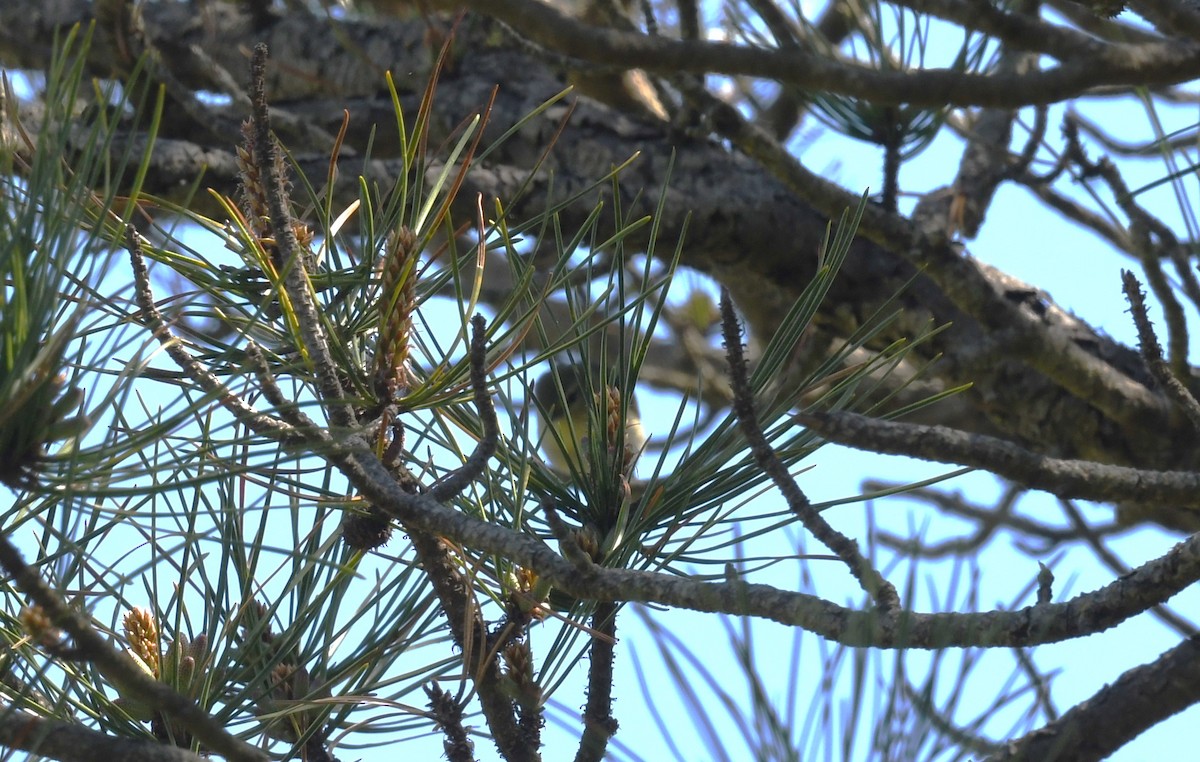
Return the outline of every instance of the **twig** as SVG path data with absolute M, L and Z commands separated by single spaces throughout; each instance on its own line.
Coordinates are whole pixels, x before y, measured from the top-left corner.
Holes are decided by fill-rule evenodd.
M 852 574 L 881 610 L 890 613 L 898 611 L 901 604 L 894 586 L 887 582 L 862 553 L 855 542 L 835 529 L 815 510 L 768 442 L 758 422 L 741 342 L 741 332 L 728 291 L 722 290 L 721 301 L 722 327 L 734 396 L 733 410 L 748 441 L 754 458 L 781 492 L 790 509 L 798 516 L 807 530 L 828 547 L 849 567 Z
M 1053 599 L 1053 586 L 1054 576 L 1050 568 L 1039 561 L 1039 571 L 1037 577 L 1037 604 L 1043 604 L 1050 603 Z
M 1018 648 L 1012 650 L 1015 658 L 1022 671 L 1026 674 L 1034 690 L 1037 704 L 1048 719 L 1053 720 L 1058 719 L 1059 713 L 1054 704 L 1049 684 L 1049 680 L 1053 675 L 1044 675 L 1039 672 L 1030 652 L 1026 649 Z
M 1094 162 L 1089 159 L 1079 137 L 1079 126 L 1073 115 L 1068 114 L 1064 122 L 1063 132 L 1066 140 L 1065 156 L 1077 164 L 1083 177 L 1097 176 L 1108 186 L 1118 205 L 1130 220 L 1129 233 L 1129 251 L 1138 257 L 1151 287 L 1162 305 L 1167 332 L 1171 363 L 1178 375 L 1191 371 L 1188 362 L 1188 333 L 1186 315 L 1162 269 L 1160 252 L 1179 248 L 1177 240 L 1169 227 L 1137 203 L 1134 195 L 1115 166 L 1106 157 Z M 1195 284 L 1192 280 L 1193 298 L 1200 296 L 1194 292 Z M 1190 273 L 1184 277 L 1185 283 L 1191 278 Z
M 1034 123 L 1030 130 L 1030 134 L 1021 152 L 1005 171 L 1006 178 L 1011 179 L 1026 174 L 1036 157 L 1039 149 L 1044 141 L 1048 123 L 1048 109 L 1044 106 L 1039 106 L 1034 108 Z
M 860 449 L 883 453 L 904 455 L 945 463 L 955 463 L 982 468 L 1028 487 L 1046 490 L 1060 497 L 1108 501 L 1130 500 L 1153 503 L 1176 503 L 1195 506 L 1200 498 L 1200 473 L 1188 471 L 1154 471 L 1068 459 L 1057 459 L 1031 452 L 1013 443 L 989 436 L 964 432 L 946 427 L 898 423 L 869 418 L 849 412 L 807 412 L 795 415 L 796 420 L 829 440 Z
M 150 676 L 126 654 L 116 649 L 77 613 L 69 608 L 62 600 L 23 559 L 7 534 L 0 534 L 0 564 L 24 593 L 45 612 L 52 622 L 70 636 L 76 648 L 110 681 L 129 699 L 153 707 L 176 720 L 209 750 L 236 762 L 267 762 L 267 754 L 230 734 L 212 717 L 187 698 Z
M 972 504 L 959 494 L 950 494 L 928 488 L 918 488 L 905 491 L 905 497 L 914 498 L 930 503 L 939 511 L 950 516 L 956 516 L 978 525 L 976 531 L 970 536 L 947 540 L 933 544 L 925 544 L 918 538 L 903 537 L 877 529 L 876 536 L 880 544 L 915 557 L 933 559 L 971 554 L 982 547 L 1001 529 L 1009 529 L 1020 536 L 1021 549 L 1031 555 L 1039 556 L 1064 543 L 1079 539 L 1077 533 L 1048 525 L 1014 513 L 1017 498 L 1027 490 L 1023 487 L 1011 484 L 993 506 L 984 507 Z M 904 486 L 868 480 L 861 485 L 865 491 L 878 492 Z M 1124 530 L 1117 526 L 1096 534 Z M 1040 547 L 1033 548 L 1031 538 L 1041 541 Z
M 605 601 L 597 605 L 592 617 L 592 629 L 601 635 L 592 638 L 589 649 L 589 665 L 587 689 L 587 701 L 583 713 L 584 729 L 574 762 L 599 762 L 604 756 L 609 741 L 617 732 L 618 724 L 612 713 L 612 694 L 617 604 Z
M 214 397 L 242 423 L 254 431 L 284 443 L 296 444 L 313 441 L 309 436 L 320 430 L 304 432 L 257 410 L 231 391 L 211 372 L 192 357 L 172 333 L 155 305 L 143 253 L 141 237 L 132 226 L 126 228 L 126 243 L 130 256 L 135 285 L 135 295 L 140 311 L 140 321 L 148 327 L 167 353 L 193 382 Z
M 250 361 L 261 391 L 266 399 L 275 407 L 281 417 L 293 426 L 300 428 L 316 428 L 316 424 L 296 406 L 295 402 L 284 395 L 273 375 L 259 346 L 251 340 L 245 349 L 247 357 Z
M 301 334 L 301 339 L 314 365 L 321 395 L 333 425 L 345 427 L 354 422 L 353 410 L 346 401 L 312 295 L 304 261 L 291 216 L 289 199 L 282 177 L 277 145 L 271 129 L 270 115 L 265 90 L 267 46 L 260 42 L 254 49 L 251 67 L 251 87 L 254 139 L 253 159 L 262 180 L 270 214 L 270 224 L 276 252 L 276 266 L 280 268 L 285 289 L 295 311 Z
M 959 751 L 983 755 L 997 750 L 1000 745 L 982 737 L 976 732 L 972 732 L 960 726 L 942 710 L 935 706 L 930 692 L 923 687 L 919 689 L 912 686 L 906 678 L 901 687 L 904 695 L 918 714 L 943 736 L 957 746 Z
M 1048 206 L 1066 218 L 1090 230 L 1100 238 L 1119 250 L 1128 251 L 1132 245 L 1129 234 L 1123 227 L 1113 224 L 1110 220 L 1088 208 L 1050 186 L 1051 178 L 1045 178 L 1026 171 L 1015 178 L 1016 182 L 1024 186 Z
M 1167 394 L 1181 409 L 1196 428 L 1200 431 L 1200 404 L 1172 371 L 1165 360 L 1150 320 L 1139 282 L 1133 272 L 1122 270 L 1123 286 L 1138 333 L 1142 355 L 1155 379 Z
M 474 762 L 474 743 L 470 738 L 463 723 L 463 706 L 448 693 L 434 680 L 430 685 L 423 687 L 430 700 L 429 705 L 433 718 L 446 737 L 444 744 L 445 755 L 449 762 Z
M 480 315 L 476 315 L 471 319 L 472 333 L 469 353 L 470 373 L 475 405 L 483 427 L 483 433 L 473 452 L 461 466 L 445 476 L 430 488 L 430 497 L 442 503 L 455 496 L 483 474 L 489 460 L 495 452 L 499 436 L 499 427 L 495 410 L 488 388 L 486 375 L 487 347 L 486 320 Z

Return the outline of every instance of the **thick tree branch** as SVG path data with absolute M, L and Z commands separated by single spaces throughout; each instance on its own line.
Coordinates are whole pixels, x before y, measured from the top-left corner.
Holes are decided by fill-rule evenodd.
M 924 419 L 1021 441 L 1040 452 L 1141 468 L 1190 470 L 1200 466 L 1200 441 L 1191 427 L 1174 419 L 1136 352 L 1109 339 L 1054 304 L 1047 295 L 963 254 L 950 243 L 916 235 L 911 221 L 871 211 L 866 231 L 875 241 L 857 240 L 820 316 L 820 330 L 830 336 L 846 336 L 904 288 L 894 303 L 902 312 L 881 342 L 919 335 L 930 323 L 951 326 L 918 350 L 926 359 L 941 358 L 930 370 L 943 387 L 971 382 L 973 388 L 953 403 L 923 411 Z M 616 162 L 641 153 L 622 175 L 621 204 L 629 216 L 652 211 L 651 201 L 665 192 L 665 202 L 656 223 L 662 240 L 672 242 L 688 230 L 682 263 L 712 275 L 730 290 L 757 338 L 766 339 L 812 275 L 827 220 L 857 196 L 829 183 L 814 183 L 810 172 L 786 175 L 763 154 L 755 156 L 787 181 L 776 180 L 758 164 L 710 142 L 674 135 L 666 125 L 648 124 L 581 101 L 566 132 L 558 133 L 563 110 L 554 106 L 474 167 L 460 196 L 469 200 L 475 191 L 509 201 L 510 221 L 533 216 L 572 195 L 584 192 Z M 345 107 L 352 113 L 347 145 L 365 148 L 371 126 L 395 123 L 388 98 L 352 95 L 381 90 L 382 73 L 362 60 L 365 49 L 373 60 L 412 62 L 396 74 L 407 107 L 414 110 L 429 52 L 420 45 L 424 22 L 379 24 L 353 48 L 325 47 L 323 27 L 310 21 L 301 36 L 291 15 L 260 31 L 223 4 L 216 4 L 214 39 L 175 3 L 145 8 L 156 43 L 201 44 L 221 67 L 245 67 L 241 53 L 260 35 L 272 40 L 275 66 L 269 67 L 266 84 L 273 97 L 296 97 L 285 108 L 331 132 L 338 128 Z M 551 66 L 514 47 L 474 42 L 460 46 L 456 65 L 440 79 L 433 128 L 444 131 L 487 103 L 497 80 L 505 81 L 492 108 L 492 136 L 524 116 L 562 87 Z M 236 186 L 235 135 L 224 142 L 180 125 L 156 144 L 146 188 L 167 196 L 191 185 L 203 169 L 203 182 L 231 195 Z M 344 199 L 357 196 L 357 175 L 386 188 L 401 171 L 399 162 L 384 157 L 386 129 L 377 134 L 374 159 L 344 158 L 335 190 Z M 11 34 L 49 46 L 50 35 L 77 7 L 68 0 L 50 10 L 26 7 L 24 16 L 6 17 Z M 302 171 L 315 178 L 328 174 L 328 146 L 292 147 Z M 39 44 L 0 50 L 0 58 L 43 67 Z M 581 203 L 560 210 L 563 228 L 583 224 L 591 208 Z M 528 169 L 555 135 L 559 141 L 540 174 L 528 182 Z M 474 204 L 468 201 L 453 211 L 461 219 L 475 219 Z M 345 92 L 335 98 L 311 98 L 312 92 Z M 181 79 L 200 87 L 200 71 Z M 644 237 L 633 236 L 626 245 L 647 245 Z M 97 70 L 104 69 L 102 50 L 94 59 Z M 313 45 L 327 58 L 312 57 Z M 36 128 L 36 109 L 27 117 Z M 934 278 L 917 273 L 926 266 Z
M 1161 558 L 1148 563 L 1106 587 L 1061 604 L 1044 604 L 1014 612 L 996 611 L 978 614 L 924 614 L 890 611 L 887 616 L 845 608 L 813 596 L 743 582 L 707 583 L 655 573 L 590 566 L 584 570 L 550 550 L 541 540 L 475 518 L 441 505 L 430 496 L 408 492 L 398 483 L 375 455 L 370 443 L 355 433 L 335 440 L 325 432 L 315 432 L 314 443 L 321 454 L 335 464 L 368 501 L 403 524 L 436 537 L 445 537 L 480 551 L 497 554 L 534 571 L 552 585 L 575 597 L 604 601 L 647 601 L 711 612 L 756 616 L 807 629 L 828 638 L 852 646 L 936 648 L 955 646 L 1028 646 L 1098 632 L 1164 601 L 1200 577 L 1200 534 L 1180 544 Z M 250 415 L 243 420 L 262 435 L 294 438 L 292 430 L 280 432 L 267 422 Z M 186 367 L 196 362 L 181 349 L 180 365 Z M 237 411 L 248 405 L 227 399 L 225 407 Z
M 112 762 L 117 759 L 126 762 L 202 762 L 205 758 L 179 747 L 155 741 L 114 737 L 78 724 L 44 718 L 2 706 L 0 710 L 0 744 L 10 749 L 17 749 L 64 762 Z
M 986 758 L 990 762 L 1005 760 L 1071 760 L 1077 762 L 1106 759 L 1135 737 L 1163 720 L 1196 704 L 1200 699 L 1200 638 L 1193 637 L 1186 640 L 1151 663 L 1129 670 L 1111 685 L 1107 685 L 1089 699 L 1082 702 L 1053 722 L 1018 740 L 1005 745 L 1003 751 Z
M 612 29 L 598 29 L 569 17 L 554 8 L 532 0 L 446 0 L 445 5 L 465 5 L 504 21 L 541 46 L 591 62 L 605 64 L 617 59 L 630 68 L 677 73 L 719 73 L 763 78 L 813 91 L 827 91 L 867 99 L 878 105 L 905 103 L 918 106 L 973 105 L 1010 108 L 1055 102 L 1080 95 L 1100 84 L 1156 85 L 1181 83 L 1200 75 L 1200 46 L 1182 42 L 1144 43 L 1138 46 L 1113 44 L 1049 70 L 1009 76 L 963 74 L 943 69 L 926 69 L 914 74 L 883 72 L 855 64 L 843 63 L 802 50 L 763 50 L 730 44 L 668 39 Z M 1060 54 L 1070 47 L 1046 33 L 1040 37 Z
M 499 555 L 536 572 L 550 584 L 575 597 L 603 601 L 650 601 L 702 611 L 755 616 L 801 627 L 850 646 L 935 648 L 958 646 L 1033 645 L 1100 631 L 1162 602 L 1200 578 L 1200 536 L 1191 537 L 1164 555 L 1105 587 L 1063 603 L 1039 605 L 1016 611 L 997 611 L 975 614 L 920 614 L 905 611 L 889 617 L 842 607 L 816 597 L 743 582 L 709 583 L 655 573 L 597 567 L 582 571 L 540 541 L 465 515 L 436 503 L 426 496 L 404 493 L 373 456 L 365 442 L 356 447 L 345 441 L 345 446 L 329 456 L 366 498 L 402 522 L 453 539 L 469 547 Z

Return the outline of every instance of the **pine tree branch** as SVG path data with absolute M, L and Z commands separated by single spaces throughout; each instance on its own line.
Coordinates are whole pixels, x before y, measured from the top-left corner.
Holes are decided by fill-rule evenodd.
M 117 759 L 126 762 L 203 762 L 206 758 L 176 746 L 148 740 L 119 738 L 73 723 L 40 717 L 3 706 L 0 710 L 0 745 L 12 749 L 18 749 L 63 762 L 112 762 Z

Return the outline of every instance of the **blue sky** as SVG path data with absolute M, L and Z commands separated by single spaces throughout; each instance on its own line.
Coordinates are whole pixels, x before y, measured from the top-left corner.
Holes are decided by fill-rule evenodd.
M 999 192 L 979 240 L 967 242 L 971 254 L 1049 292 L 1056 301 L 1121 341 L 1132 342 L 1134 334 L 1120 289 L 1119 269 L 1132 266 L 1096 237 L 1059 218 L 1022 190 L 1008 185 Z M 694 726 L 657 654 L 656 636 L 629 610 L 619 626 L 616 718 L 622 723 L 614 748 L 615 759 L 674 759 L 697 760 L 722 758 L 705 734 Z M 1150 617 L 1143 616 L 1100 635 L 1036 649 L 1032 658 L 1043 672 L 1060 671 L 1052 686 L 1060 711 L 1088 697 L 1129 668 L 1151 660 L 1179 639 Z M 1037 574 L 1037 561 L 1055 564 L 1057 599 L 1108 583 L 1114 575 L 1099 566 L 1085 548 L 1043 559 L 1018 551 L 1010 535 L 1000 533 L 979 556 L 979 608 L 1013 605 L 1013 597 Z M 943 474 L 952 468 L 826 446 L 802 465 L 811 467 L 798 480 L 813 501 L 834 500 L 857 494 L 863 478 L 909 483 Z M 822 668 L 830 663 L 832 648 L 805 634 L 795 684 L 791 668 L 794 630 L 767 623 L 754 623 L 752 631 L 768 692 L 786 706 L 793 684 L 815 695 L 821 688 Z M 652 615 L 702 655 L 705 664 L 735 699 L 746 700 L 745 684 L 733 663 L 724 628 L 714 617 L 686 612 L 665 612 Z M 879 154 L 833 137 L 823 137 L 802 156 L 810 168 L 822 170 L 853 192 L 878 185 Z M 872 501 L 869 520 L 900 535 L 920 526 L 931 538 L 960 536 L 971 531 L 963 522 L 942 517 L 926 504 L 900 496 Z M 813 560 L 805 573 L 794 564 L 784 564 L 755 579 L 792 589 L 811 584 L 811 590 L 840 603 L 861 601 L 861 594 L 840 564 Z M 904 188 L 918 193 L 950 182 L 962 146 L 957 140 L 946 136 L 908 165 L 902 178 Z M 892 569 L 891 576 L 921 611 L 950 593 L 963 571 L 948 562 L 921 565 L 914 584 L 907 585 L 907 566 Z M 1123 749 L 1114 760 L 1137 760 L 1176 754 L 1180 744 L 1191 739 L 1195 709 L 1164 723 Z M 1164 532 L 1145 528 L 1111 541 L 1112 549 L 1131 566 L 1164 553 L 1176 540 Z M 1150 135 L 1146 115 L 1128 101 L 1087 103 L 1092 118 L 1123 127 L 1129 137 Z M 984 659 L 968 687 L 968 705 L 985 705 L 1012 667 L 1008 652 Z M 989 475 L 972 474 L 938 485 L 986 506 L 1002 488 Z M 868 534 L 868 504 L 852 503 L 829 510 L 827 515 L 849 535 L 862 539 Z M 667 429 L 677 401 L 641 391 L 642 406 L 653 432 Z M 553 721 L 546 731 L 548 761 L 573 753 L 579 725 L 558 729 Z M 739 731 L 715 702 L 706 715 L 716 737 L 729 740 L 729 755 L 737 760 Z M 796 531 L 763 542 L 760 553 L 822 552 Z M 1032 494 L 1022 501 L 1020 511 L 1048 522 L 1062 522 L 1061 510 L 1049 496 Z M 1174 224 L 1182 224 L 1171 188 L 1165 186 L 1145 196 L 1145 203 Z M 402 747 L 413 758 L 436 758 L 441 749 L 441 736 L 431 733 Z M 585 699 L 578 681 L 554 695 L 569 723 Z M 1130 186 L 1162 176 L 1162 163 L 1149 160 L 1130 172 Z M 339 751 L 342 760 L 393 758 L 395 748 L 365 753 Z M 869 727 L 861 727 L 850 759 L 867 759 Z M 1196 592 L 1190 591 L 1172 601 L 1185 616 L 1197 611 Z M 1196 122 L 1195 107 L 1175 109 L 1170 117 L 1182 127 Z M 1012 718 L 1001 714 L 984 731 L 1001 739 Z M 657 711 L 673 729 L 674 750 L 653 720 Z M 841 759 L 833 749 L 818 753 L 804 745 L 804 759 Z M 795 720 L 802 729 L 810 697 L 800 695 Z M 552 636 L 550 626 L 534 633 L 535 653 Z M 917 654 L 911 660 L 916 681 L 929 659 Z M 1055 141 L 1062 108 L 1052 109 L 1050 139 Z M 489 742 L 478 742 L 479 758 L 494 759 Z M 1103 521 L 1109 507 L 1087 507 L 1088 515 Z M 837 704 L 830 708 L 836 727 L 846 708 Z M 649 686 L 651 708 L 639 693 L 642 682 Z M 410 703 L 423 704 L 423 696 L 416 694 Z M 759 500 L 778 500 L 772 491 Z

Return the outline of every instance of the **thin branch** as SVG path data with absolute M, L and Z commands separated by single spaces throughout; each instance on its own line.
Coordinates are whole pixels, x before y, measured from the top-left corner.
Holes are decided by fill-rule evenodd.
M 430 700 L 429 705 L 433 718 L 446 737 L 444 744 L 445 755 L 449 762 L 474 762 L 474 745 L 463 723 L 463 706 L 449 692 L 442 689 L 434 680 L 430 685 L 423 687 Z
M 1015 181 L 1025 187 L 1047 205 L 1068 219 L 1091 231 L 1119 251 L 1126 252 L 1133 247 L 1128 231 L 1104 217 L 1051 187 L 1049 180 L 1026 171 L 1016 176 Z
M 297 428 L 313 429 L 318 425 L 295 405 L 295 401 L 288 398 L 283 393 L 273 375 L 259 346 L 251 340 L 246 347 L 246 355 L 251 362 L 253 371 L 264 396 L 275 408 L 286 422 Z
M 680 32 L 681 39 L 692 40 L 701 39 L 700 3 L 696 0 L 676 0 Z
M 277 143 L 271 129 L 270 114 L 265 87 L 267 47 L 261 43 L 255 46 L 251 66 L 251 97 L 253 109 L 254 148 L 253 158 L 263 182 L 270 215 L 270 224 L 277 255 L 275 265 L 279 268 L 301 332 L 301 339 L 315 368 L 321 395 L 333 425 L 345 427 L 353 424 L 354 414 L 345 397 L 312 294 L 303 256 L 291 215 L 289 198 L 281 174 L 282 163 L 279 159 Z
M 1032 452 L 1010 442 L 989 436 L 964 432 L 946 427 L 898 423 L 869 418 L 849 412 L 807 412 L 796 415 L 796 420 L 829 440 L 860 449 L 982 468 L 1028 487 L 1045 490 L 1060 497 L 1107 501 L 1131 500 L 1140 502 L 1196 505 L 1200 490 L 1200 473 L 1185 471 L 1154 471 L 1102 464 L 1089 461 L 1052 458 Z
M 1110 134 L 1098 124 L 1072 108 L 1069 113 L 1072 120 L 1079 128 L 1091 138 L 1097 141 L 1106 152 L 1122 156 L 1149 159 L 1161 162 L 1165 154 L 1174 154 L 1195 149 L 1200 130 L 1191 128 L 1184 132 L 1165 137 L 1137 143 L 1124 141 Z
M 1017 648 L 1013 650 L 1014 657 L 1021 669 L 1028 678 L 1037 698 L 1037 705 L 1044 714 L 1051 720 L 1057 719 L 1060 714 L 1054 704 L 1049 683 L 1052 675 L 1044 675 L 1039 671 L 1031 653 L 1026 649 Z M 1045 569 L 1044 565 L 1040 568 Z
M 469 353 L 470 375 L 476 409 L 482 422 L 483 433 L 473 452 L 463 464 L 430 488 L 431 498 L 443 502 L 456 495 L 484 473 L 488 461 L 495 452 L 500 433 L 495 408 L 489 392 L 486 375 L 487 361 L 487 345 L 486 320 L 480 315 L 476 315 L 471 319 L 472 333 Z
M 1094 162 L 1088 158 L 1078 135 L 1078 126 L 1069 114 L 1064 123 L 1064 135 L 1067 141 L 1065 155 L 1079 166 L 1083 177 L 1096 176 L 1101 178 L 1113 194 L 1118 205 L 1131 221 L 1130 231 L 1133 251 L 1139 258 L 1151 287 L 1161 303 L 1166 321 L 1171 362 L 1177 374 L 1188 372 L 1188 338 L 1187 321 L 1182 307 L 1162 270 L 1159 249 L 1177 249 L 1178 245 L 1173 233 L 1164 223 L 1138 204 L 1117 168 L 1106 157 Z M 1159 246 L 1153 241 L 1156 236 Z
M 1132 0 L 1131 5 L 1138 14 L 1152 23 L 1162 33 L 1173 36 L 1187 35 L 1194 40 L 1200 39 L 1200 14 L 1186 3 L 1175 0 Z
M 461 649 L 491 733 L 504 758 L 510 762 L 540 759 L 535 743 L 516 724 L 513 699 L 505 694 L 496 654 L 478 605 L 473 596 L 471 582 L 451 553 L 449 545 L 434 532 L 422 531 L 401 519 L 446 615 L 454 641 Z M 438 504 L 459 492 L 480 476 L 494 451 L 499 435 L 498 423 L 487 385 L 486 372 L 486 321 L 477 314 L 473 319 L 469 358 L 474 399 L 485 430 L 473 453 L 462 466 L 429 490 L 429 498 Z M 447 753 L 469 754 L 458 737 L 455 724 L 443 717 L 437 720 L 447 734 Z M 451 711 L 442 697 L 429 693 L 436 710 Z M 461 707 L 457 718 L 461 722 Z
M 1200 430 L 1200 404 L 1174 373 L 1163 357 L 1162 351 L 1149 318 L 1143 294 L 1136 276 L 1130 271 L 1122 270 L 1123 286 L 1138 333 L 1142 353 L 1152 374 L 1167 394 L 1180 408 L 1196 428 Z
M 11 707 L 0 707 L 0 745 L 12 749 L 17 749 L 64 762 L 112 762 L 117 759 L 126 762 L 205 762 L 206 758 L 176 746 L 155 741 L 114 737 L 79 724 L 50 719 L 15 710 Z
M 1077 532 L 1057 528 L 1014 513 L 1018 497 L 1028 490 L 1024 487 L 1010 484 L 996 504 L 986 507 L 972 504 L 961 495 L 925 488 L 912 489 L 905 492 L 905 497 L 918 499 L 930 503 L 941 513 L 966 520 L 977 525 L 974 535 L 928 545 L 918 538 L 902 537 L 876 528 L 876 536 L 880 544 L 911 556 L 929 559 L 966 555 L 980 549 L 1002 529 L 1008 529 L 1018 536 L 1021 549 L 1031 555 L 1044 555 L 1060 545 L 1079 539 Z M 863 490 L 879 492 L 903 486 L 868 480 L 863 483 Z M 1124 530 L 1114 525 L 1091 531 L 1098 536 Z M 1032 539 L 1038 539 L 1042 544 L 1034 549 Z
M 934 728 L 947 739 L 951 741 L 959 747 L 956 751 L 983 755 L 997 750 L 1000 745 L 982 737 L 978 734 L 958 725 L 946 712 L 935 705 L 934 697 L 923 685 L 920 689 L 914 686 L 905 678 L 901 686 L 901 690 L 914 709 Z M 993 706 L 1000 703 L 1001 697 L 997 697 Z
M 509 762 L 529 762 L 540 759 L 536 747 L 529 746 L 516 723 L 514 702 L 503 690 L 504 683 L 480 608 L 474 597 L 470 579 L 463 571 L 462 562 L 451 554 L 449 545 L 435 533 L 414 529 L 411 522 L 401 519 L 422 566 L 433 587 L 446 618 L 454 644 L 462 649 L 464 665 L 473 682 L 487 726 L 503 759 Z
M 1009 13 L 996 6 L 952 0 L 896 0 L 898 5 L 947 20 L 965 29 L 974 29 L 1004 41 L 1007 50 L 1045 53 L 1063 62 L 1089 57 L 1100 58 L 1121 44 L 1110 44 L 1073 29 L 1049 23 L 1033 15 Z
M 46 613 L 54 625 L 68 634 L 79 652 L 128 699 L 153 707 L 177 721 L 209 750 L 236 762 L 266 762 L 268 756 L 262 751 L 229 734 L 221 724 L 190 700 L 152 677 L 127 654 L 115 648 L 96 631 L 82 616 L 68 607 L 59 595 L 45 583 L 33 568 L 27 566 L 6 532 L 0 535 L 0 565 L 13 579 L 18 588 Z
M 889 614 L 898 611 L 901 604 L 896 590 L 873 566 L 853 540 L 833 528 L 814 508 L 768 442 L 759 424 L 741 341 L 741 331 L 728 292 L 723 290 L 720 304 L 724 342 L 730 369 L 730 377 L 734 395 L 733 410 L 756 460 L 782 494 L 789 507 L 800 519 L 807 530 L 828 547 L 846 564 L 863 589 L 872 597 L 881 611 Z
M 1164 37 L 1124 21 L 1103 18 L 1081 3 L 1070 0 L 1046 0 L 1045 4 L 1063 16 L 1074 25 L 1098 38 L 1113 42 L 1135 43 L 1162 42 Z
M 948 238 L 954 238 L 958 230 L 968 238 L 976 238 L 1000 183 L 1008 178 L 1011 171 L 1011 155 L 1008 148 L 1011 141 L 1012 127 L 1018 112 L 1013 109 L 987 108 L 976 114 L 964 136 L 967 142 L 948 198 L 937 192 L 926 194 L 918 204 L 912 215 L 915 220 L 932 211 L 942 219 L 941 232 Z M 1018 46 L 1005 45 L 1001 48 L 999 60 L 994 69 L 997 73 L 1020 74 L 1036 69 L 1038 57 Z M 1033 143 L 1032 150 L 1036 151 L 1037 144 Z
M 184 372 L 187 376 L 228 410 L 242 423 L 252 430 L 286 444 L 300 444 L 312 441 L 308 435 L 320 430 L 303 433 L 299 430 L 257 410 L 231 391 L 213 374 L 193 357 L 173 334 L 156 307 L 144 258 L 142 240 L 134 227 L 130 225 L 126 231 L 126 241 L 134 277 L 135 295 L 140 311 L 140 321 L 148 327 L 170 357 Z
M 137 296 L 144 320 L 179 365 L 207 391 L 214 395 L 244 423 L 254 430 L 284 442 L 322 444 L 341 449 L 345 445 L 336 445 L 326 432 L 317 429 L 302 435 L 298 430 L 258 412 L 227 389 L 181 347 L 171 334 L 154 305 L 137 233 L 129 228 L 129 245 L 137 287 Z M 433 582 L 459 645 L 475 641 L 486 642 L 486 629 L 478 615 L 478 607 L 471 607 L 469 600 L 470 585 L 460 574 L 457 565 L 449 558 L 445 544 L 433 533 L 421 532 L 402 518 L 424 567 Z M 512 702 L 501 695 L 495 678 L 496 664 L 494 658 L 490 660 L 478 688 L 489 727 L 499 743 L 508 743 L 507 749 L 515 750 L 510 760 L 536 759 L 536 750 L 523 749 L 512 715 Z M 372 454 L 367 455 L 382 472 L 390 488 L 406 494 L 400 484 Z
M 1006 178 L 1011 179 L 1024 175 L 1035 160 L 1039 149 L 1044 142 L 1048 124 L 1048 109 L 1042 105 L 1034 108 L 1034 124 L 1030 129 L 1030 133 L 1025 145 L 1020 153 L 1006 171 Z
M 406 493 L 376 458 L 369 442 L 354 434 L 332 444 L 323 454 L 341 470 L 366 499 L 407 526 L 450 538 L 466 547 L 499 555 L 535 572 L 549 584 L 574 597 L 602 601 L 645 601 L 702 611 L 754 616 L 807 629 L 828 639 L 855 646 L 937 648 L 975 645 L 1030 645 L 1061 640 L 1106 629 L 1168 599 L 1200 578 L 1200 534 L 1185 540 L 1162 556 L 1104 587 L 1065 602 L 1014 611 L 927 614 L 902 611 L 890 618 L 841 606 L 809 594 L 784 591 L 762 584 L 705 582 L 647 571 L 596 567 L 581 571 L 538 539 L 440 505 L 426 495 Z
M 835 61 L 806 50 L 765 50 L 719 42 L 675 40 L 612 29 L 600 29 L 571 18 L 555 8 L 532 0 L 467 0 L 466 5 L 518 29 L 524 37 L 545 48 L 600 65 L 620 60 L 625 67 L 672 73 L 714 73 L 751 76 L 794 85 L 804 90 L 834 92 L 866 99 L 880 105 L 907 103 L 916 106 L 974 105 L 1013 108 L 1052 103 L 1074 97 L 1099 84 L 1135 84 L 1146 86 L 1173 84 L 1193 79 L 1200 71 L 1193 46 L 1171 41 L 1135 45 L 1113 44 L 1072 58 L 1058 67 L 1012 76 L 964 74 L 943 68 L 914 72 L 881 72 L 865 65 Z M 1067 39 L 1053 30 L 1038 30 L 1040 44 L 1061 53 L 1082 53 L 1087 46 L 1071 48 L 1052 41 L 1052 34 Z M 436 6 L 462 6 L 461 0 L 432 0 Z
M 959 308 L 990 330 L 1012 333 L 1007 349 L 1009 358 L 1022 360 L 1120 425 L 1143 431 L 1147 425 L 1167 425 L 1164 401 L 1146 388 L 1084 350 L 1064 333 L 1048 329 L 1039 316 L 1024 310 L 1006 298 L 984 274 L 982 266 L 972 258 L 962 256 L 961 249 L 945 234 L 943 220 L 910 220 L 873 206 L 865 207 L 858 230 L 860 235 L 905 258 L 914 266 L 923 270 Z M 694 88 L 683 93 L 705 109 L 715 130 L 777 177 L 798 196 L 832 218 L 857 205 L 858 199 L 841 187 L 808 170 L 779 143 L 746 121 L 738 109 Z
M 612 713 L 613 666 L 616 637 L 616 616 L 619 606 L 610 602 L 604 602 L 597 605 L 592 618 L 592 628 L 596 634 L 592 637 L 589 647 L 589 666 L 587 686 L 587 701 L 583 713 L 584 730 L 574 762 L 598 762 L 604 757 L 609 741 L 617 732 L 618 724 Z

